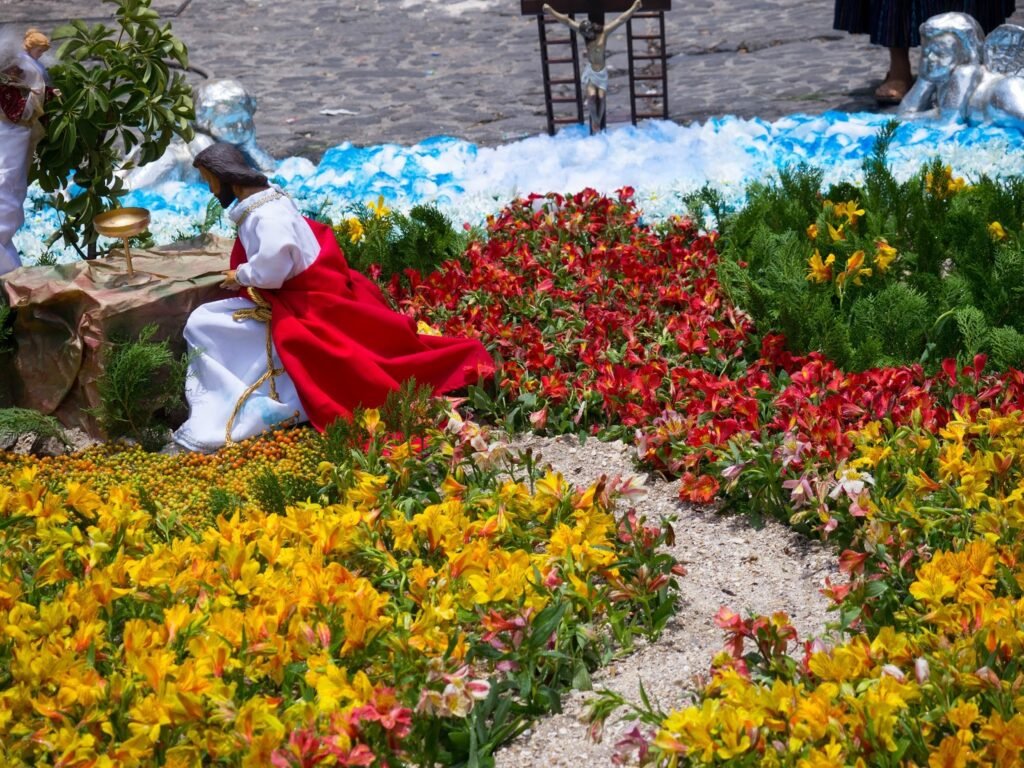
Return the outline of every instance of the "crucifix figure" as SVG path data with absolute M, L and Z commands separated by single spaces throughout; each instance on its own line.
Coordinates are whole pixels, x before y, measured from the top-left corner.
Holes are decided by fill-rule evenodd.
M 604 124 L 605 112 L 605 97 L 608 86 L 608 74 L 605 61 L 606 43 L 609 34 L 628 20 L 642 6 L 642 0 L 635 0 L 632 6 L 626 11 L 606 25 L 599 25 L 588 19 L 577 21 L 564 14 L 558 12 L 546 3 L 541 7 L 544 11 L 582 36 L 587 47 L 587 60 L 581 76 L 581 82 L 584 87 L 589 109 L 590 129 L 592 134 L 598 132 Z

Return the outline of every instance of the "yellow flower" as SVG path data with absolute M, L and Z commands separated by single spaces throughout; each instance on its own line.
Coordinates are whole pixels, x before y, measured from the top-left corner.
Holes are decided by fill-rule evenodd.
M 817 238 L 819 231 L 817 224 L 813 223 L 806 228 L 806 233 L 809 239 L 813 240 Z
M 874 258 L 874 264 L 878 271 L 882 273 L 886 272 L 891 263 L 897 258 L 897 250 L 888 244 L 887 240 L 881 238 L 875 241 L 876 251 Z
M 858 220 L 866 212 L 862 209 L 860 209 L 857 201 L 850 201 L 842 203 L 836 204 L 833 209 L 836 215 L 845 217 L 851 226 L 855 226 Z
M 376 636 L 391 627 L 393 619 L 386 615 L 389 597 L 386 593 L 378 593 L 367 579 L 357 578 L 342 597 L 344 608 L 343 622 L 345 641 L 340 651 L 341 656 L 362 648 Z
M 845 240 L 845 236 L 843 232 L 843 225 L 841 225 L 837 228 L 830 223 L 828 226 L 829 234 L 833 242 Z
M 812 749 L 805 758 L 801 758 L 797 764 L 798 768 L 844 768 L 848 764 L 844 757 L 842 744 L 831 741 L 821 749 Z
M 909 589 L 910 593 L 927 607 L 940 604 L 945 599 L 955 594 L 956 590 L 956 583 L 947 575 L 931 568 L 926 564 L 919 572 L 919 580 L 914 582 Z
M 926 187 L 932 194 L 941 199 L 947 198 L 967 187 L 966 181 L 962 178 L 953 176 L 951 167 L 947 165 L 941 170 L 937 179 L 931 172 L 926 174 L 925 181 Z
M 1008 235 L 999 221 L 993 221 L 987 226 L 988 233 L 992 240 L 997 241 L 1001 241 L 1007 239 Z
M 970 733 L 971 726 L 977 721 L 980 715 L 979 707 L 972 701 L 960 703 L 948 710 L 946 714 L 948 721 L 959 729 L 958 730 Z M 970 737 L 966 740 L 970 741 Z
M 823 262 L 819 250 L 815 249 L 813 254 L 808 261 L 809 270 L 806 279 L 817 283 L 831 282 L 833 274 L 832 265 L 835 261 L 835 255 L 830 253 L 827 258 Z
M 365 236 L 365 231 L 362 223 L 357 217 L 351 217 L 344 222 L 350 242 L 357 243 L 361 241 Z
M 384 204 L 384 196 L 380 195 L 375 203 L 372 202 L 368 204 L 368 208 L 373 211 L 375 218 L 384 218 L 389 214 L 391 209 Z
M 929 755 L 928 764 L 929 768 L 966 768 L 968 759 L 973 756 L 971 750 L 967 747 L 956 737 L 948 736 L 941 743 L 938 748 Z
M 850 645 L 836 647 L 832 652 L 822 651 L 813 654 L 808 662 L 810 671 L 825 681 L 841 682 L 854 680 L 862 675 L 866 666 L 866 654 L 863 648 Z
M 372 434 L 376 432 L 381 422 L 379 410 L 374 408 L 365 410 L 362 417 L 362 425 L 368 432 Z

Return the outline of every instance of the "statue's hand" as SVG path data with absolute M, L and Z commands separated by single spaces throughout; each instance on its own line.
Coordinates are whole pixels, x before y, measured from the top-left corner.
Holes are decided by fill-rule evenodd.
M 226 290 L 237 290 L 241 288 L 241 284 L 236 280 L 236 271 L 230 269 L 223 272 L 224 278 L 219 287 L 220 287 Z

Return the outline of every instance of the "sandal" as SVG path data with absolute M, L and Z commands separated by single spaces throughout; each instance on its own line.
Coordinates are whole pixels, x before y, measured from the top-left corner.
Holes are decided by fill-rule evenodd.
M 887 72 L 884 80 L 874 92 L 874 96 L 877 103 L 881 105 L 899 105 L 910 89 L 913 83 L 907 81 L 890 79 L 890 72 Z

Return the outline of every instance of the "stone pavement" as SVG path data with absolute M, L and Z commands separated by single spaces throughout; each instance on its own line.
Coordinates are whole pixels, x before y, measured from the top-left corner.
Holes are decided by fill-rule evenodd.
M 407 144 L 443 133 L 489 146 L 546 131 L 536 18 L 520 16 L 518 0 L 153 0 L 153 4 L 188 46 L 192 65 L 210 76 L 239 78 L 258 98 L 257 126 L 260 143 L 276 156 L 301 155 L 316 160 L 326 148 L 348 141 L 358 145 L 392 142 Z M 872 95 L 888 64 L 885 50 L 869 46 L 865 36 L 852 36 L 831 29 L 834 0 L 676 0 L 665 18 L 669 63 L 669 111 L 672 121 L 691 122 L 728 114 L 771 119 L 794 112 L 877 110 Z M 0 22 L 49 30 L 73 17 L 95 22 L 112 19 L 112 6 L 99 0 L 0 0 Z M 609 123 L 629 120 L 625 29 L 613 33 L 609 43 Z M 1024 23 L 1020 10 L 1012 20 Z M 345 110 L 331 116 L 321 110 Z

